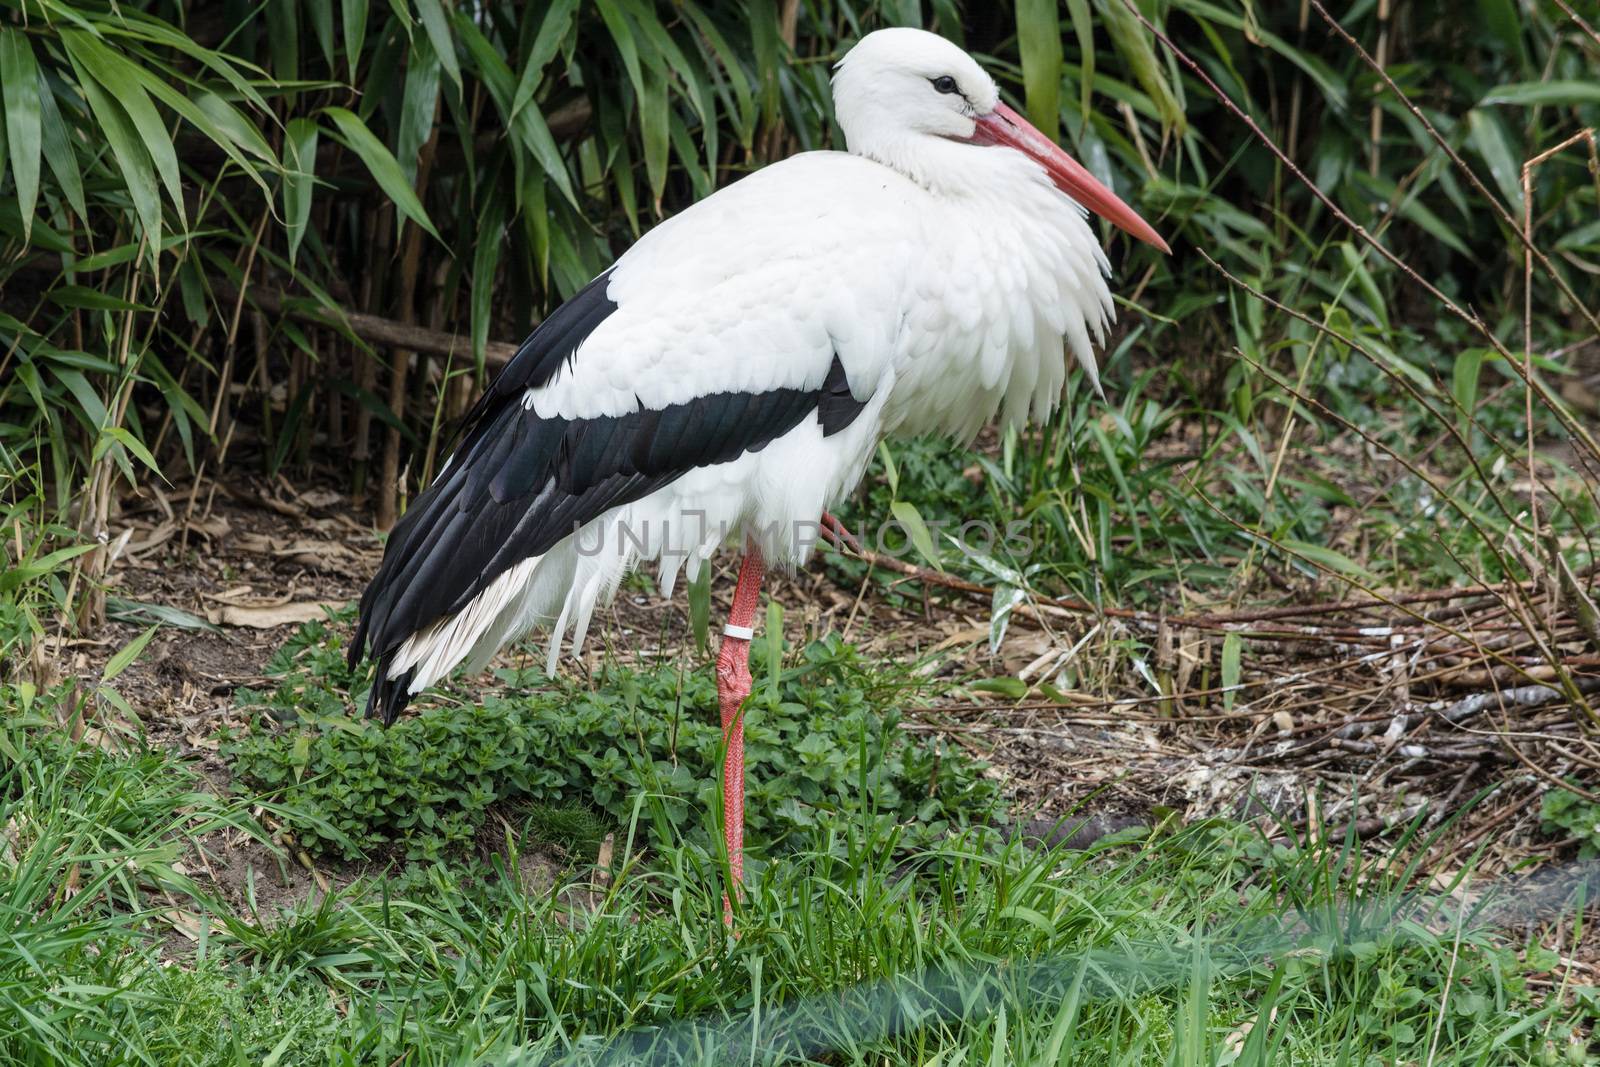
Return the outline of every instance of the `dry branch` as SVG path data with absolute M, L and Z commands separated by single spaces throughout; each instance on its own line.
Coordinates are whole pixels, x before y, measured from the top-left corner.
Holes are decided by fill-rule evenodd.
M 251 284 L 245 295 L 252 304 L 267 314 L 282 315 L 310 324 L 348 330 L 353 335 L 372 344 L 449 357 L 471 352 L 470 342 L 464 335 L 401 322 L 385 317 L 343 308 L 335 315 L 322 308 L 311 308 L 295 303 L 281 291 L 265 285 Z M 485 347 L 485 364 L 493 369 L 502 366 L 517 352 L 518 346 L 509 342 L 489 341 Z M 213 283 L 219 296 L 230 298 L 239 292 L 231 283 L 218 280 Z
M 414 352 L 451 357 L 471 352 L 470 340 L 463 334 L 420 326 L 342 306 L 335 309 L 308 306 L 281 290 L 267 285 L 253 282 L 246 287 L 243 294 L 249 304 L 266 315 L 283 316 L 305 323 L 345 332 L 373 345 L 406 349 Z M 220 306 L 234 306 L 234 326 L 242 308 L 240 287 L 229 280 L 213 276 L 208 280 Z M 17 272 L 37 276 L 59 276 L 63 268 L 60 258 L 52 254 L 35 256 L 19 267 Z M 504 366 L 518 350 L 518 344 L 490 340 L 485 345 L 485 363 L 490 369 Z

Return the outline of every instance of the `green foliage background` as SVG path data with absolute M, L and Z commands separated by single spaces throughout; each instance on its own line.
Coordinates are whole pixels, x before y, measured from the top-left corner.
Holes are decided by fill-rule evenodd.
M 1224 572 L 1215 541 L 1157 487 L 1129 483 L 1153 432 L 1198 409 L 1256 472 L 1216 472 L 1230 506 L 1256 514 L 1255 536 L 1319 547 L 1333 491 L 1314 477 L 1275 479 L 1262 439 L 1286 410 L 1321 421 L 1291 394 L 1300 387 L 1343 418 L 1372 419 L 1419 390 L 1492 456 L 1500 440 L 1472 436 L 1473 418 L 1505 362 L 1346 226 L 1119 0 L 1019 0 L 1014 6 L 879 0 L 789 3 L 370 0 L 193 3 L 0 0 L 0 502 L 13 583 L 91 622 L 94 578 L 117 485 L 200 470 L 302 471 L 327 460 L 384 522 L 436 463 L 440 434 L 490 374 L 489 341 L 513 341 L 656 221 L 777 157 L 840 143 L 827 96 L 830 66 L 862 32 L 900 22 L 935 28 L 977 53 L 1011 94 L 1174 241 L 1171 259 L 1113 236 L 1125 328 L 1107 359 L 1120 422 L 1110 434 L 1079 404 L 1026 463 L 995 466 L 1012 503 L 1054 530 L 1070 583 L 1090 569 L 1118 589 L 1141 575 L 1110 573 L 1120 538 Z M 1331 13 L 1421 108 L 1413 114 L 1311 5 L 1224 0 L 1144 0 L 1139 7 L 1339 208 L 1515 349 L 1522 321 L 1518 241 L 1498 209 L 1521 218 L 1520 162 L 1600 119 L 1600 42 L 1557 0 L 1341 5 Z M 1600 260 L 1600 193 L 1581 144 L 1539 169 L 1531 211 L 1548 265 L 1539 265 L 1530 310 L 1542 351 L 1591 333 Z M 460 335 L 452 355 L 369 344 L 346 316 L 359 311 Z M 1249 286 L 1360 344 L 1359 356 L 1223 279 L 1201 249 Z M 1492 551 L 1456 570 L 1506 569 Z M 1452 163 L 1445 145 L 1481 178 L 1482 189 Z M 1402 442 L 1428 427 L 1389 427 Z M 1066 498 L 1094 504 L 1074 519 Z

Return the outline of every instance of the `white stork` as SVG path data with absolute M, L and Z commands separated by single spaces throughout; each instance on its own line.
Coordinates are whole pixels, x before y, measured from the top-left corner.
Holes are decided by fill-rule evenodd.
M 658 226 L 538 326 L 469 414 L 454 455 L 392 531 L 380 570 L 363 596 L 351 665 L 369 651 L 378 668 L 367 711 L 389 723 L 412 697 L 465 662 L 476 673 L 501 646 L 536 626 L 548 629 L 552 674 L 566 633 L 580 647 L 597 603 L 609 600 L 631 568 L 658 560 L 662 595 L 670 596 L 680 567 L 692 577 L 720 544 L 735 539 L 745 550 L 715 669 L 725 742 L 725 833 L 731 871 L 742 879 L 743 755 L 741 704 L 752 688 L 747 659 L 764 570 L 803 566 L 827 511 L 853 492 L 877 443 L 887 435 L 941 433 L 966 443 L 997 413 L 1008 426 L 1049 416 L 1062 395 L 1068 349 L 1098 389 L 1094 349 L 1113 317 L 1108 261 L 1084 214 L 1087 208 L 1163 252 L 1169 248 L 1143 219 L 1001 100 L 995 83 L 971 57 L 934 33 L 888 28 L 866 36 L 839 62 L 833 79 L 834 107 L 849 150 L 805 152 L 748 176 Z

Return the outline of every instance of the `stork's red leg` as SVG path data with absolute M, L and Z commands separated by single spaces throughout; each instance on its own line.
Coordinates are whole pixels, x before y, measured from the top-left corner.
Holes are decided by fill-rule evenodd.
M 724 833 L 734 883 L 742 882 L 742 842 L 744 786 L 744 755 L 742 705 L 752 688 L 748 655 L 764 572 L 764 560 L 758 547 L 751 541 L 742 561 L 731 609 L 716 664 L 717 687 L 726 747 L 723 782 L 724 802 Z
M 820 522 L 821 536 L 841 552 L 847 547 L 857 555 L 862 554 L 862 547 L 859 541 L 839 519 L 828 512 L 824 511 L 821 516 Z

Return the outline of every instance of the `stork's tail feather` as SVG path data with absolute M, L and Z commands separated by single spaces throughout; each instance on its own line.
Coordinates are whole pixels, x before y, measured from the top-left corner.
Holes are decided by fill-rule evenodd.
M 392 725 L 400 713 L 410 701 L 413 695 L 410 688 L 414 672 L 408 669 L 395 676 L 389 674 L 389 657 L 383 657 L 378 663 L 376 676 L 368 698 L 366 713 L 367 718 L 379 718 L 385 727 Z

